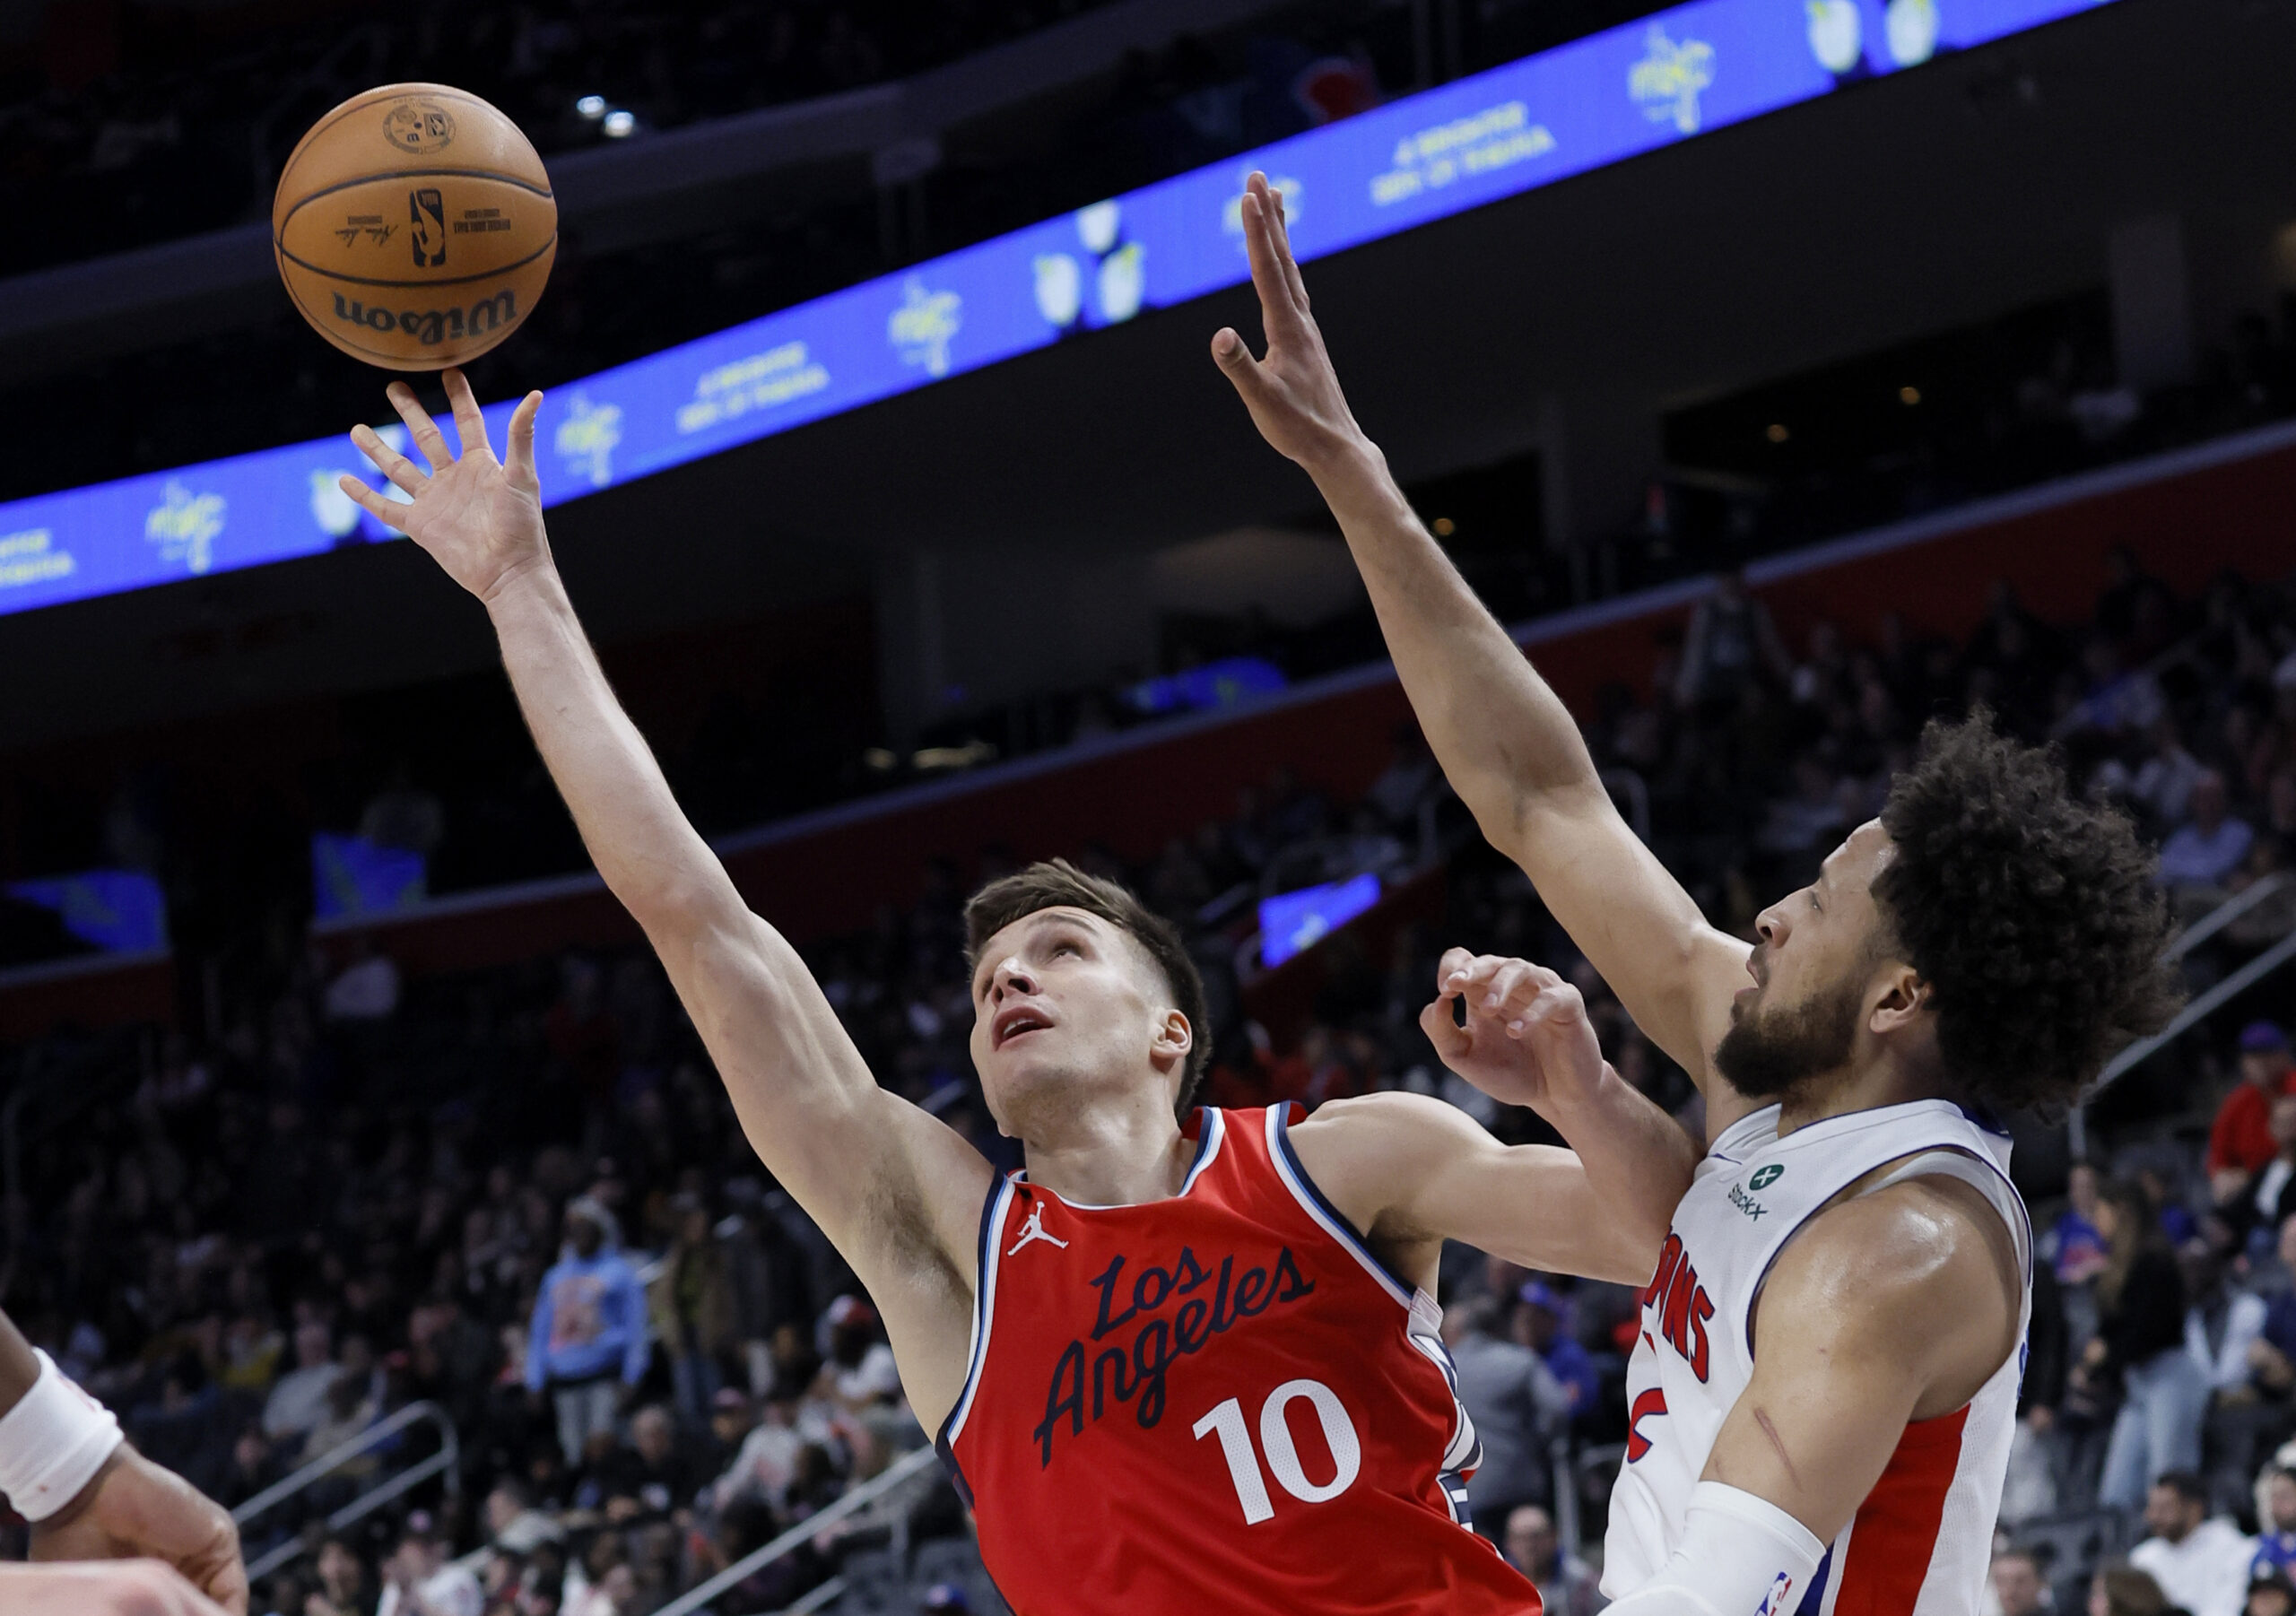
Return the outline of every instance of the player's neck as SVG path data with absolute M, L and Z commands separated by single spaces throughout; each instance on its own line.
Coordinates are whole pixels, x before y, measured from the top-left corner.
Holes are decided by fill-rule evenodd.
M 1932 1057 L 1913 1058 L 1888 1045 L 1862 1039 L 1850 1062 L 1843 1067 L 1812 1079 L 1781 1099 L 1779 1132 L 1781 1138 L 1797 1129 L 1832 1116 L 1926 1099 L 1957 1098 L 1942 1066 Z
M 1072 1203 L 1098 1206 L 1130 1205 L 1167 1198 L 1178 1193 L 1196 1152 L 1196 1142 L 1183 1137 L 1169 1106 L 1152 1108 L 1098 1108 L 1088 1113 L 1068 1115 L 1041 1131 L 1023 1130 L 1022 1136 L 1029 1180 Z

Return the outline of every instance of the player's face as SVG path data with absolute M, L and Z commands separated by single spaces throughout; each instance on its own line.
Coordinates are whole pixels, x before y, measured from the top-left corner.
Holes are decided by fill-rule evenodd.
M 1877 821 L 1868 821 L 1823 862 L 1818 881 L 1766 909 L 1756 922 L 1761 939 L 1749 962 L 1750 981 L 1732 1003 L 1732 1025 L 1717 1051 L 1717 1064 L 1740 1091 L 1752 1097 L 1775 1097 L 1848 1064 L 1878 954 L 1881 917 L 1871 886 L 1891 855 L 1893 844 Z
M 1051 1107 L 1067 1110 L 1151 1086 L 1168 1107 L 1170 1057 L 1185 1058 L 1188 1031 L 1171 1006 L 1160 973 L 1127 934 L 1089 912 L 1061 906 L 1024 917 L 993 935 L 982 950 L 971 985 L 977 1017 L 970 1047 L 990 1108 L 1005 1133 L 1021 1135 Z

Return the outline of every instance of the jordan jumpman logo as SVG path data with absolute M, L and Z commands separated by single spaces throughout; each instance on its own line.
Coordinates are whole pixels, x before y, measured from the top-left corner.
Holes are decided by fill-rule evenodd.
M 1009 1258 L 1032 1241 L 1043 1241 L 1065 1249 L 1068 1242 L 1047 1233 L 1040 1228 L 1044 1207 L 1039 1205 L 1032 1208 L 1029 1217 L 1022 1226 L 1018 1241 L 1004 1254 Z

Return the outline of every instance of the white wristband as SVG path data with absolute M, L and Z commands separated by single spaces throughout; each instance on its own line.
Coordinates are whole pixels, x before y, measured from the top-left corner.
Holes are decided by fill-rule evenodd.
M 123 1440 L 117 1416 L 61 1373 L 45 1351 L 34 1350 L 41 1369 L 33 1386 L 0 1420 L 0 1490 L 19 1514 L 34 1524 L 54 1516 L 80 1493 Z
M 1710 1481 L 1698 1482 L 1687 1503 L 1682 1542 L 1649 1581 L 1628 1592 L 1609 1607 L 1609 1616 L 1796 1616 L 1827 1547 L 1799 1522 L 1773 1504 L 1744 1490 Z

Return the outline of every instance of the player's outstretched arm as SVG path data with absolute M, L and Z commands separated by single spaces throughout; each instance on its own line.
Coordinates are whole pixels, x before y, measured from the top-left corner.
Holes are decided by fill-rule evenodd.
M 848 1259 L 879 1301 L 919 1412 L 955 1395 L 961 1377 L 978 1210 L 992 1176 L 985 1160 L 945 1125 L 878 1087 L 795 949 L 745 905 L 721 862 L 685 819 L 645 740 L 620 706 L 587 639 L 551 557 L 534 465 L 534 422 L 542 395 L 529 393 L 511 417 L 506 461 L 494 458 L 478 404 L 459 370 L 444 373 L 464 452 L 457 456 L 404 382 L 388 391 L 430 472 L 426 473 L 362 426 L 352 439 L 412 500 L 395 503 L 347 476 L 342 485 L 367 511 L 411 537 L 487 608 L 526 720 L 603 878 L 647 933 L 726 1082 L 746 1134 L 764 1162 Z M 951 1385 L 937 1386 L 934 1364 L 954 1371 Z
M 1381 1093 L 1327 1104 L 1293 1132 L 1309 1173 L 1352 1219 L 1391 1249 L 1432 1248 L 1455 1238 L 1523 1265 L 1639 1285 L 1648 1282 L 1696 1162 L 1697 1149 L 1679 1126 L 1605 1063 L 1578 992 L 1552 973 L 1515 960 L 1481 960 L 1455 949 L 1442 961 L 1437 999 L 1423 1011 L 1421 1022 L 1445 1064 L 1507 1103 L 1534 1106 L 1578 1149 L 1503 1145 L 1465 1113 L 1438 1099 L 1404 1093 Z M 1518 970 L 1535 989 L 1530 1003 L 1509 1009 L 1506 996 Z M 1463 1001 L 1466 1024 L 1453 1020 Z
M 1746 946 L 1709 927 L 1694 903 L 1618 816 L 1570 715 L 1429 535 L 1349 408 L 1311 313 L 1302 277 L 1291 251 L 1280 200 L 1255 173 L 1241 203 L 1246 241 L 1265 331 L 1266 356 L 1256 360 L 1232 328 L 1215 334 L 1213 352 L 1270 444 L 1309 472 L 1338 520 L 1363 577 L 1397 669 L 1433 751 L 1488 839 L 1526 871 L 1545 902 L 1655 1042 L 1688 1070 L 1716 1108 L 1709 1057 L 1726 1027 L 1732 993 L 1745 984 Z M 1717 1132 L 1741 1113 L 1717 1116 Z

